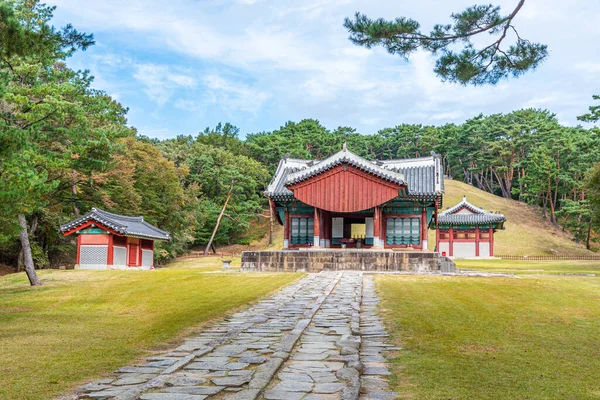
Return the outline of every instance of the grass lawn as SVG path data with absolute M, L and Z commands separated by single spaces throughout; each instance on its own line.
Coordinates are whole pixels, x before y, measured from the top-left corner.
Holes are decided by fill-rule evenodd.
M 45 283 L 42 287 L 30 288 L 23 273 L 0 277 L 0 399 L 45 399 L 70 390 L 75 386 L 130 363 L 166 343 L 175 341 L 205 321 L 216 318 L 259 298 L 299 278 L 301 274 L 251 274 L 219 273 L 220 258 L 182 261 L 173 267 L 151 271 L 42 271 L 38 274 Z
M 415 276 L 377 276 L 376 280 L 388 329 L 394 341 L 404 349 L 397 352 L 392 362 L 392 384 L 401 399 L 600 399 L 600 381 L 597 376 L 600 369 L 600 279 L 592 277 L 539 275 L 522 275 L 522 279 Z M 497 269 L 515 273 L 539 269 L 556 272 L 589 271 L 589 265 L 578 266 L 568 262 L 562 270 L 559 265 L 519 264 L 512 268 L 506 262 L 500 262 Z M 485 270 L 496 269 L 486 264 Z
M 502 260 L 454 260 L 460 270 L 470 270 L 488 272 L 497 272 L 510 273 L 520 275 L 531 275 L 542 274 L 561 275 L 565 276 L 574 275 L 593 274 L 600 277 L 600 261 L 571 261 L 567 260 L 561 261 L 537 261 L 533 262 Z

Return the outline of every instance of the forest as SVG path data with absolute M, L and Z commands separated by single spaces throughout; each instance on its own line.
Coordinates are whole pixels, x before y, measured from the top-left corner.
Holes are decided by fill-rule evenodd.
M 228 194 L 232 196 L 215 238 L 215 244 L 248 243 L 251 223 L 269 211 L 263 193 L 281 157 L 288 153 L 295 158 L 320 159 L 341 150 L 343 142 L 352 151 L 370 160 L 424 156 L 433 151 L 442 156 L 446 175 L 492 193 L 538 206 L 542 214 L 557 227 L 572 233 L 574 240 L 591 249 L 597 248 L 594 239 L 600 228 L 600 128 L 590 125 L 600 120 L 600 105 L 593 105 L 579 117 L 587 126 L 563 126 L 550 110 L 524 109 L 504 114 L 476 115 L 461 124 L 429 125 L 402 124 L 372 132 L 359 132 L 351 127 L 326 128 L 316 118 L 290 122 L 269 132 L 245 132 L 228 122 L 207 128 L 194 135 L 182 134 L 173 139 L 159 140 L 140 135 L 127 121 L 127 108 L 96 87 L 90 72 L 71 70 L 66 61 L 73 54 L 94 45 L 93 36 L 78 31 L 69 25 L 59 30 L 51 26 L 53 8 L 37 2 L 0 2 L 0 16 L 4 27 L 0 32 L 0 167 L 0 262 L 18 268 L 31 256 L 36 269 L 73 263 L 75 248 L 73 239 L 60 236 L 57 227 L 85 213 L 93 206 L 121 214 L 144 215 L 145 220 L 170 232 L 174 240 L 158 246 L 157 262 L 162 263 L 194 247 L 206 245 Z

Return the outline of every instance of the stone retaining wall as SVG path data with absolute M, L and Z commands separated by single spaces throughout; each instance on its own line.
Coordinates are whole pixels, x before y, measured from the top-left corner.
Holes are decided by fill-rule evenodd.
M 242 251 L 242 271 L 271 272 L 314 272 L 338 270 L 347 270 L 401 272 L 424 273 L 457 273 L 456 265 L 449 258 L 441 256 L 437 253 L 405 252 L 366 250 L 323 251 L 319 250 L 282 250 L 278 251 Z

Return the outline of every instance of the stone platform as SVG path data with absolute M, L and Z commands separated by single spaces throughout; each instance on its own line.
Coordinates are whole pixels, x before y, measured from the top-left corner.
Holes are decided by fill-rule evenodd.
M 418 273 L 457 273 L 457 267 L 448 257 L 443 257 L 438 253 L 409 251 L 403 252 L 387 250 L 381 250 L 327 249 L 303 249 L 301 250 L 260 251 L 248 251 L 242 252 L 242 271 L 269 272 L 311 272 L 353 270 L 369 272 L 395 272 Z

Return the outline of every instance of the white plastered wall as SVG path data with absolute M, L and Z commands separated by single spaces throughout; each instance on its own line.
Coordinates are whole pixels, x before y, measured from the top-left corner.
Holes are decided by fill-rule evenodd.
M 479 245 L 479 257 L 482 258 L 489 258 L 490 256 L 490 243 L 488 242 L 480 242 Z
M 126 247 L 118 246 L 114 246 L 113 248 L 114 250 L 113 255 L 114 253 L 113 260 L 113 265 L 117 267 L 121 266 L 122 267 L 126 267 L 127 253 L 127 249 Z
M 153 266 L 153 251 L 151 250 L 142 249 L 142 269 L 148 269 Z
M 453 242 L 453 258 L 472 258 L 476 257 L 476 242 Z

